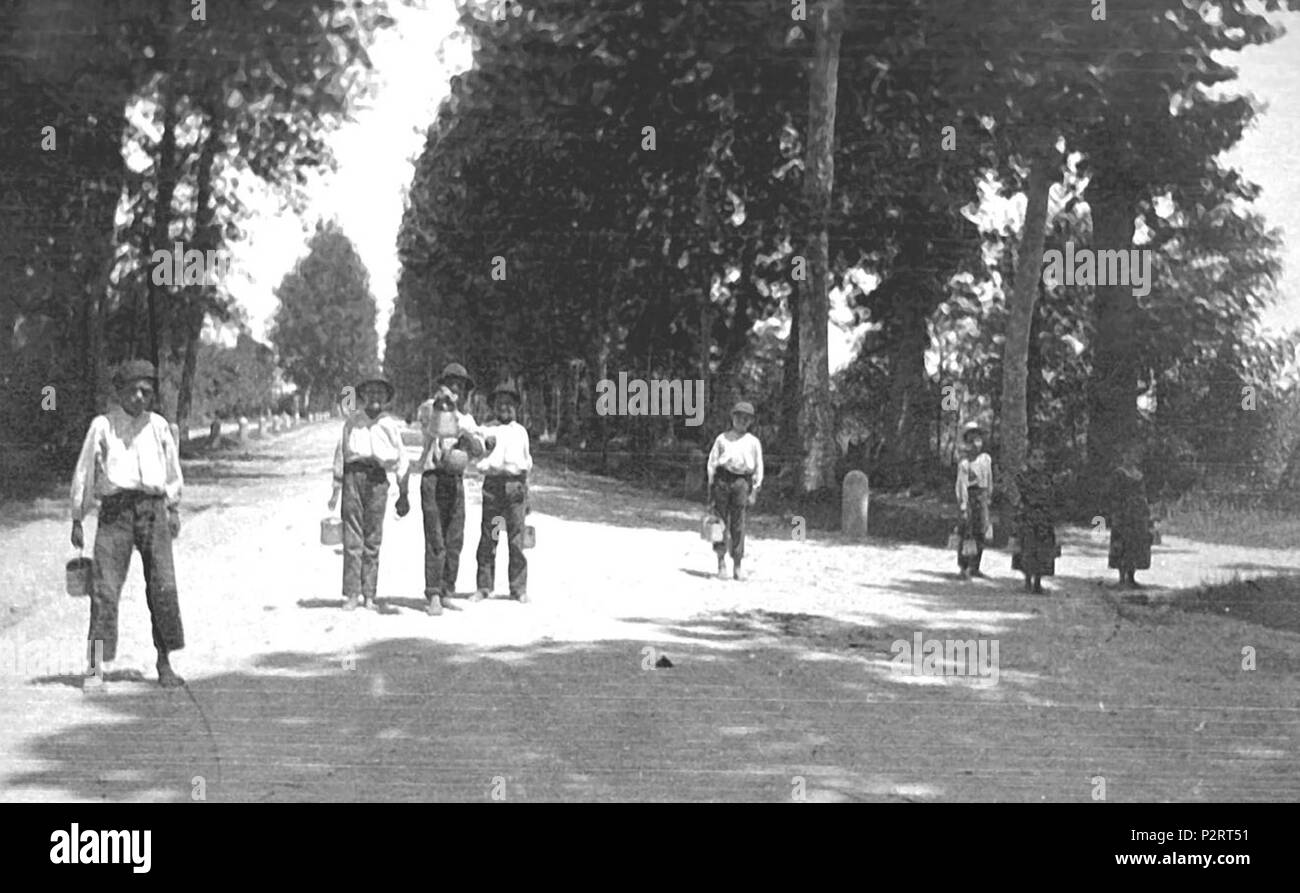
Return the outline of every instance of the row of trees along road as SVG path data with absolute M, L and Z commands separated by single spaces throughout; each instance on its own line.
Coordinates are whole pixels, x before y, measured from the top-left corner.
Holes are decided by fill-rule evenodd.
M 496 4 L 462 3 L 462 22 L 474 41 L 474 67 L 455 80 L 419 160 L 400 237 L 401 279 L 386 353 L 388 369 L 404 388 L 423 389 L 430 367 L 461 358 L 482 381 L 512 374 L 524 384 L 530 417 L 562 442 L 591 447 L 624 437 L 644 453 L 699 434 L 679 419 L 607 418 L 594 412 L 594 384 L 603 377 L 704 378 L 715 432 L 736 395 L 756 399 L 762 408 L 758 431 L 803 492 L 834 485 L 846 440 L 879 484 L 900 485 L 949 474 L 956 425 L 968 417 L 993 418 L 1000 464 L 1014 470 L 1030 440 L 1043 444 L 1059 466 L 1086 469 L 1076 511 L 1096 512 L 1102 479 L 1125 443 L 1144 442 L 1161 486 L 1183 486 L 1218 462 L 1281 470 L 1296 441 L 1278 426 L 1294 396 L 1283 373 L 1295 345 L 1258 337 L 1258 313 L 1274 299 L 1275 239 L 1249 207 L 1258 190 L 1219 161 L 1257 113 L 1250 101 L 1215 90 L 1235 77 L 1225 52 L 1276 39 L 1268 14 L 1284 5 L 1227 0 L 1094 4 L 1065 0 L 862 0 L 691 2 L 520 0 L 516 16 Z M 1140 298 L 1126 285 L 1043 283 L 1043 252 L 1072 240 L 1079 248 L 1150 250 L 1154 256 L 1152 289 Z M 842 292 L 855 321 L 869 323 L 852 363 L 832 380 L 827 358 L 828 289 Z M 987 213 L 997 200 L 1020 194 L 1024 210 L 1003 221 Z M 1243 387 L 1252 388 L 1255 412 L 1242 411 Z
M 223 281 L 168 285 L 152 277 L 154 252 L 182 242 L 187 249 L 221 250 L 237 235 L 247 214 L 240 187 L 270 188 L 287 211 L 302 211 L 308 172 L 333 164 L 323 137 L 343 119 L 352 102 L 369 88 L 367 48 L 376 30 L 393 24 L 384 2 L 356 4 L 340 0 L 232 0 L 195 5 L 185 0 L 15 0 L 0 5 L 0 158 L 0 370 L 6 390 L 0 420 L 6 432 L 43 431 L 49 440 L 76 448 L 86 424 L 106 395 L 108 366 L 137 355 L 178 370 L 175 404 L 163 408 L 184 430 L 193 407 L 204 323 L 239 320 Z M 46 413 L 41 407 L 43 387 L 56 387 L 58 412 Z

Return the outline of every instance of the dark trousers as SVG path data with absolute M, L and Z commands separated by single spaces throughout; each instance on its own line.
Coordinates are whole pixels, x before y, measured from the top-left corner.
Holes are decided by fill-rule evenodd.
M 462 476 L 429 471 L 422 475 L 420 489 L 425 541 L 425 599 L 451 594 L 455 589 L 464 537 L 465 513 L 465 496 Z
M 140 552 L 146 584 L 146 598 L 151 616 L 154 646 L 162 653 L 184 648 L 184 638 L 179 608 L 171 539 L 165 498 L 136 492 L 122 492 L 102 499 L 93 550 L 94 563 L 89 636 L 90 643 L 102 641 L 102 660 L 111 661 L 116 658 L 119 598 L 129 567 L 133 548 Z
M 384 517 L 386 509 L 389 483 L 386 472 L 378 466 L 358 465 L 345 466 L 342 491 L 343 547 L 344 551 L 342 593 L 345 598 L 361 596 L 368 600 L 374 599 L 376 593 L 379 553 L 382 542 Z
M 750 477 L 740 476 L 718 469 L 716 473 L 711 493 L 713 513 L 725 524 L 724 541 L 714 544 L 714 550 L 720 559 L 729 551 L 734 561 L 739 562 L 744 558 L 745 534 L 748 500 L 751 490 Z
M 964 543 L 970 541 L 974 543 L 976 548 L 975 555 L 966 556 L 959 545 L 958 564 L 960 569 L 976 572 L 981 571 L 982 556 L 986 545 L 985 533 L 990 521 L 990 494 L 980 487 L 970 486 L 968 490 L 967 510 L 963 513 L 959 532 Z
M 523 547 L 527 494 L 526 481 L 521 477 L 495 475 L 485 476 L 483 484 L 483 506 L 480 536 L 477 552 L 477 589 L 490 591 L 494 589 L 497 540 L 496 536 L 501 524 L 496 518 L 502 519 L 507 536 L 509 557 L 508 564 L 509 587 L 511 595 L 527 594 L 527 562 Z

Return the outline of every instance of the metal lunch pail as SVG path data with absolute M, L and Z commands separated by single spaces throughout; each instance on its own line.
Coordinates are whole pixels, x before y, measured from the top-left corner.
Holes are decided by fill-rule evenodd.
M 321 544 L 327 546 L 342 544 L 342 523 L 341 518 L 334 516 L 329 516 L 321 519 L 320 537 Z
M 66 565 L 66 588 L 67 594 L 73 597 L 86 597 L 90 595 L 93 583 L 93 559 L 82 556 L 68 561 Z

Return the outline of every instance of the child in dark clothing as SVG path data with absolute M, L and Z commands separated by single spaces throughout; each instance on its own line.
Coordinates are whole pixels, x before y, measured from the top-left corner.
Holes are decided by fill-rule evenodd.
M 1146 497 L 1144 476 L 1139 467 L 1140 457 L 1139 447 L 1131 446 L 1124 451 L 1120 465 L 1112 472 L 1110 484 L 1111 491 L 1109 567 L 1118 570 L 1121 588 L 1142 588 L 1135 580 L 1135 571 L 1149 569 L 1151 561 L 1152 527 L 1149 504 Z
M 1021 571 L 1025 580 L 1025 590 L 1038 594 L 1043 592 L 1040 578 L 1053 575 L 1057 549 L 1054 525 L 1055 489 L 1051 474 L 1047 471 L 1043 448 L 1032 448 L 1029 453 L 1026 466 L 1016 477 L 1020 503 L 1015 526 L 1018 545 L 1013 551 L 1012 568 Z

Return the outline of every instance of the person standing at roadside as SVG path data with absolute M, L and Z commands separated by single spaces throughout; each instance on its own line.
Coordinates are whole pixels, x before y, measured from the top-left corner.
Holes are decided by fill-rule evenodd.
M 157 393 L 157 373 L 151 362 L 134 359 L 119 366 L 113 377 L 119 404 L 93 420 L 84 441 L 71 484 L 72 522 L 71 543 L 78 549 L 84 548 L 83 518 L 96 502 L 100 503 L 93 552 L 93 581 L 84 690 L 101 689 L 117 651 L 119 602 L 133 550 L 140 552 L 146 585 L 146 598 L 151 617 L 159 685 L 168 688 L 185 684 L 170 665 L 170 654 L 185 647 L 171 542 L 180 531 L 179 504 L 183 482 L 178 447 L 168 422 L 150 409 Z
M 960 541 L 957 558 L 962 580 L 985 577 L 980 567 L 986 542 L 991 533 L 991 520 L 990 507 L 993 484 L 991 456 L 984 450 L 984 431 L 978 423 L 971 422 L 963 429 L 963 442 L 966 454 L 958 463 L 955 488 L 960 516 L 958 528 Z
M 424 565 L 426 612 L 433 617 L 452 607 L 448 599 L 455 591 L 465 533 L 465 495 L 463 475 L 469 459 L 481 457 L 484 452 L 481 430 L 471 414 L 465 411 L 465 405 L 474 383 L 464 366 L 451 362 L 442 372 L 433 396 L 418 407 L 416 419 L 423 433 L 423 448 L 418 467 L 421 474 L 420 490 L 425 542 Z
M 732 558 L 734 579 L 742 580 L 742 562 L 745 552 L 745 530 L 748 507 L 753 505 L 764 478 L 764 467 L 761 441 L 748 430 L 755 417 L 754 405 L 742 400 L 734 405 L 731 415 L 731 428 L 717 436 L 707 460 L 707 475 L 712 513 L 724 523 L 724 538 L 713 546 L 717 557 L 717 577 L 726 579 L 725 557 L 729 550 Z
M 521 603 L 527 603 L 527 559 L 524 551 L 525 523 L 529 508 L 528 475 L 533 466 L 528 430 L 517 420 L 520 394 L 511 384 L 502 384 L 493 391 L 491 398 L 496 420 L 483 428 L 486 437 L 487 455 L 477 464 L 483 478 L 480 538 L 476 554 L 477 564 L 476 587 L 473 600 L 480 601 L 491 596 L 494 589 L 497 539 L 504 527 L 508 549 L 508 585 L 511 598 Z
M 395 473 L 398 483 L 399 495 L 395 508 L 399 518 L 409 512 L 408 489 L 409 464 L 401 436 L 402 422 L 382 410 L 392 401 L 395 389 L 386 379 L 372 378 L 358 383 L 356 392 L 363 408 L 345 419 L 333 462 L 333 488 L 328 507 L 333 511 L 342 496 L 343 546 L 344 555 L 342 580 L 343 610 L 355 610 L 363 600 L 367 607 L 377 607 L 377 575 L 389 486 L 388 473 Z

